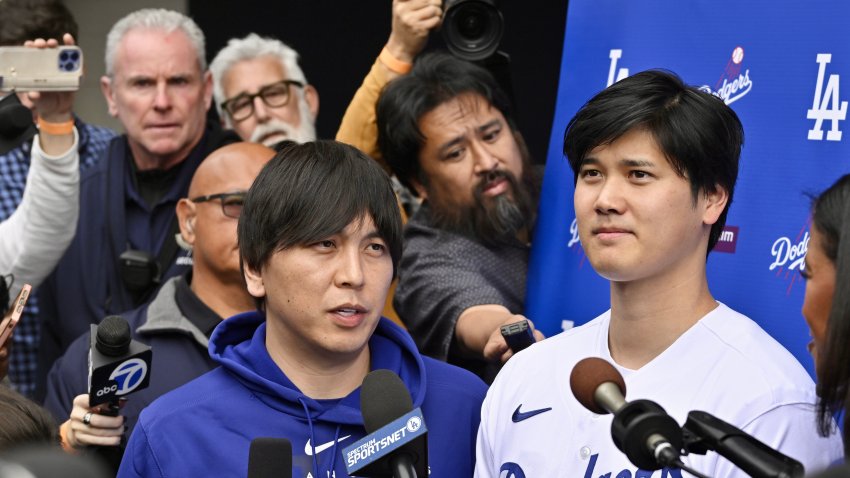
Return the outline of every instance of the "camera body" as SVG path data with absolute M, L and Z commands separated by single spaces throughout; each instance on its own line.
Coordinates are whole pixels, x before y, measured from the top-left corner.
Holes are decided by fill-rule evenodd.
M 75 91 L 79 89 L 83 70 L 83 52 L 78 46 L 62 46 L 55 48 L 0 47 L 0 91 Z
M 442 27 L 442 35 L 448 49 L 454 56 L 470 61 L 480 61 L 488 58 L 495 54 L 500 44 L 504 29 L 504 24 L 502 15 L 495 4 L 495 0 L 444 0 L 444 8 L 445 14 Z

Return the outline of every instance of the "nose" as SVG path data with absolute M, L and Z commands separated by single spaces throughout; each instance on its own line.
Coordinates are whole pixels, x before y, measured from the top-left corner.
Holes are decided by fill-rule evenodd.
M 351 247 L 341 251 L 339 255 L 335 280 L 338 287 L 345 288 L 359 288 L 363 286 L 364 280 L 364 275 L 362 259 L 359 249 Z
M 473 141 L 470 147 L 473 155 L 474 167 L 474 172 L 478 175 L 483 175 L 496 168 L 499 163 L 499 159 L 490 151 L 486 145 L 479 141 Z
M 257 121 L 262 123 L 268 120 L 269 118 L 267 107 L 260 97 L 256 97 L 253 99 L 254 105 L 254 114 Z
M 159 81 L 157 83 L 155 96 L 154 101 L 154 108 L 159 111 L 165 111 L 170 109 L 171 105 L 170 96 L 167 85 L 165 81 Z
M 624 207 L 623 190 L 623 185 L 611 178 L 606 178 L 599 186 L 594 205 L 595 210 L 600 214 L 618 214 L 622 213 Z

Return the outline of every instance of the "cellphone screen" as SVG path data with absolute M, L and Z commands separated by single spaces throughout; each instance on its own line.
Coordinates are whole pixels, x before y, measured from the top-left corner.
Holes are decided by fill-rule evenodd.
M 29 284 L 25 284 L 16 298 L 10 310 L 0 323 L 0 346 L 4 345 L 10 336 L 12 331 L 19 321 L 28 298 L 31 291 L 31 287 Z

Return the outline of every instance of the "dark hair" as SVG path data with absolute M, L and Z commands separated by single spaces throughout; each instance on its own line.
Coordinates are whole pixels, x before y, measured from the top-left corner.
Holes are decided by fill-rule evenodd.
M 32 444 L 43 444 L 60 445 L 60 440 L 57 426 L 51 415 L 43 408 L 6 386 L 0 385 L 0 451 L 15 447 Z
M 0 46 L 11 46 L 22 45 L 25 41 L 40 38 L 48 39 L 53 38 L 61 42 L 62 34 L 69 33 L 78 41 L 78 26 L 71 12 L 61 0 L 1 0 L 0 5 Z
M 625 134 L 636 129 L 644 129 L 651 135 L 678 175 L 689 180 L 695 203 L 700 192 L 715 192 L 719 186 L 728 192 L 728 203 L 711 230 L 706 255 L 712 249 L 720 237 L 733 196 L 738 170 L 738 164 L 744 137 L 743 128 L 735 112 L 719 98 L 695 87 L 684 84 L 678 76 L 671 72 L 656 70 L 648 70 L 623 79 L 599 93 L 586 103 L 569 122 L 564 136 L 564 152 L 574 173 L 574 181 L 578 180 L 578 173 L 587 154 L 596 147 L 612 143 Z
M 824 366 L 818 366 L 818 422 L 821 433 L 825 436 L 832 431 L 834 413 L 843 411 L 845 418 L 850 410 L 850 349 L 847 344 L 850 339 L 850 296 L 846 293 L 850 288 L 850 174 L 843 176 L 812 202 L 812 224 L 820 234 L 822 247 L 826 256 L 835 264 L 835 285 L 830 314 L 827 322 L 825 350 L 818 350 L 818 362 Z M 844 430 L 845 455 L 850 451 L 848 429 Z
M 401 255 L 402 244 L 400 211 L 389 176 L 376 162 L 354 147 L 334 141 L 318 141 L 301 144 L 286 143 L 260 173 L 247 194 L 238 225 L 238 238 L 242 265 L 259 271 L 275 252 L 297 245 L 309 244 L 339 233 L 353 221 L 368 214 L 374 222 L 379 235 L 386 243 L 392 258 L 394 275 Z
M 491 105 L 501 112 L 513 132 L 518 130 L 511 114 L 510 101 L 492 75 L 486 69 L 443 53 L 429 53 L 417 59 L 410 73 L 391 82 L 384 88 L 376 107 L 378 134 L 378 146 L 384 159 L 394 174 L 405 186 L 414 191 L 411 181 L 427 182 L 421 175 L 419 155 L 425 139 L 419 127 L 419 121 L 422 116 L 444 103 L 464 94 L 480 95 Z

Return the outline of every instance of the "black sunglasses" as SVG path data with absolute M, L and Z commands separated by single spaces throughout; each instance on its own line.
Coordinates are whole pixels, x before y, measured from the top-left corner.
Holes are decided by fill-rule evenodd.
M 189 200 L 195 203 L 205 202 L 215 200 L 221 200 L 221 206 L 222 212 L 225 216 L 237 219 L 240 217 L 246 193 L 245 191 L 240 191 L 236 192 L 222 193 L 201 196 Z

